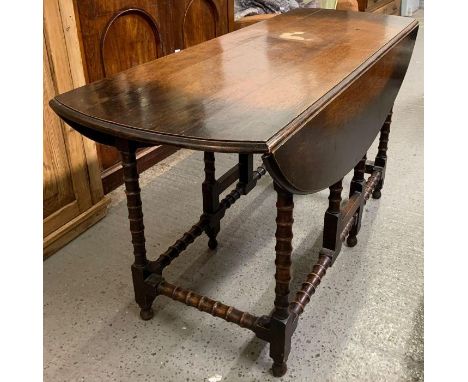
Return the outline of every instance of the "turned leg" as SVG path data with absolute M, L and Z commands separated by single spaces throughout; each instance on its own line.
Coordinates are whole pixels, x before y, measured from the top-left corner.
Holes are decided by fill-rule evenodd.
M 365 181 L 365 177 L 366 160 L 367 158 L 365 154 L 364 156 L 357 164 L 354 169 L 354 175 L 350 187 L 350 198 L 356 193 L 361 193 L 364 191 Z M 354 222 L 347 239 L 347 245 L 350 247 L 354 247 L 357 243 L 357 235 L 360 230 L 364 204 L 364 200 L 362 197 L 360 206 L 356 212 Z
M 276 258 L 275 262 L 276 268 L 275 278 L 276 282 L 274 308 L 271 319 L 271 329 L 270 355 L 274 361 L 272 369 L 274 376 L 280 377 L 286 373 L 287 367 L 286 363 L 290 351 L 290 347 L 292 332 L 290 324 L 288 325 L 290 315 L 289 310 L 289 285 L 291 277 L 291 267 L 293 210 L 293 195 L 276 184 L 275 189 L 277 193 L 277 216 L 276 221 L 277 227 L 275 236 L 276 238 Z
M 147 275 L 146 266 L 148 262 L 146 254 L 142 206 L 138 177 L 137 166 L 135 150 L 121 151 L 126 198 L 127 196 L 128 217 L 130 224 L 130 228 L 134 253 L 134 262 L 132 266 L 132 274 L 136 301 L 141 309 L 140 315 L 143 320 L 150 320 L 153 316 L 153 311 L 151 307 L 155 297 L 147 293 L 147 288 L 144 282 Z
M 372 195 L 373 199 L 379 199 L 381 196 L 381 191 L 384 184 L 385 172 L 387 161 L 387 152 L 388 148 L 389 136 L 392 119 L 393 110 L 391 110 L 386 119 L 382 128 L 381 128 L 379 141 L 378 152 L 373 166 L 382 168 L 382 175 Z
M 218 244 L 216 238 L 220 230 L 220 220 L 213 217 L 213 214 L 219 209 L 219 196 L 218 183 L 215 176 L 215 156 L 213 152 L 204 152 L 204 163 L 205 179 L 202 185 L 203 201 L 203 210 L 206 215 L 210 216 L 210 222 L 205 231 L 209 239 L 208 245 L 210 249 L 215 249 Z

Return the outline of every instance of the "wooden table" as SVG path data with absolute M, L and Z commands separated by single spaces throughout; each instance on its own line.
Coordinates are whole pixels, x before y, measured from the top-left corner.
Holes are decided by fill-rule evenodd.
M 275 377 L 284 375 L 292 337 L 300 316 L 327 270 L 337 258 L 344 239 L 350 247 L 356 245 L 364 206 L 369 197 L 380 198 L 384 182 L 392 107 L 408 67 L 418 29 L 417 22 L 409 18 L 339 11 L 302 9 L 276 17 L 172 55 L 135 67 L 117 75 L 57 96 L 50 103 L 55 112 L 72 127 L 97 142 L 118 148 L 122 156 L 130 226 L 135 259 L 132 270 L 136 301 L 141 308 L 141 317 L 146 320 L 153 317 L 152 304 L 157 295 L 163 295 L 253 331 L 257 337 L 269 342 Z M 215 249 L 221 220 L 230 206 L 242 196 L 248 194 L 266 172 L 272 176 L 277 194 L 275 299 L 271 314 L 258 317 L 170 283 L 163 278 L 163 270 L 204 231 L 209 238 L 209 247 Z M 155 260 L 148 260 L 145 244 L 142 206 L 135 155 L 135 149 L 160 144 L 204 151 L 203 212 L 199 220 L 179 239 Z M 324 218 L 323 246 L 318 260 L 297 293 L 290 297 L 293 208 L 293 194 L 310 194 L 326 188 L 330 189 L 329 205 Z M 239 163 L 219 178 L 215 176 L 215 153 L 239 153 Z M 354 168 L 347 205 L 341 206 L 342 178 Z M 373 162 L 366 160 L 366 152 L 380 131 L 378 154 Z M 261 154 L 264 165 L 253 170 L 253 154 Z M 237 181 L 236 187 L 221 201 L 220 194 Z

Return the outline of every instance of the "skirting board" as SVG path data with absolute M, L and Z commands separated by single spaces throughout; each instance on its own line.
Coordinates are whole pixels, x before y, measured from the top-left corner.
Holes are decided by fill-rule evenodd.
M 86 230 L 100 220 L 106 215 L 108 206 L 110 202 L 110 197 L 104 197 L 103 199 L 93 206 L 49 235 L 44 238 L 43 243 L 43 257 L 44 259 L 53 254 Z

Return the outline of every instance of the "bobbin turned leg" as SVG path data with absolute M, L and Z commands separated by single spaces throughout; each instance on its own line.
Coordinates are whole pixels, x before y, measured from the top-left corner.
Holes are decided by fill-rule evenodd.
M 153 316 L 153 311 L 151 307 L 155 297 L 149 292 L 144 281 L 149 274 L 146 268 L 148 261 L 146 257 L 142 204 L 139 185 L 135 149 L 127 147 L 127 151 L 121 151 L 125 191 L 127 199 L 128 215 L 129 220 L 135 259 L 131 268 L 135 295 L 135 299 L 141 309 L 140 315 L 143 320 L 150 320 Z
M 270 349 L 270 355 L 273 360 L 272 374 L 277 377 L 283 376 L 287 370 L 287 360 L 290 350 L 292 331 L 289 309 L 289 285 L 291 277 L 291 267 L 293 210 L 293 195 L 276 184 L 275 189 L 277 193 L 277 216 L 276 221 L 277 227 L 275 236 L 276 238 L 276 258 L 275 262 L 276 268 L 275 278 L 276 282 L 275 293 L 274 310 L 272 314 L 270 325 L 271 334 Z
M 367 158 L 365 154 L 364 156 L 357 164 L 354 169 L 354 175 L 350 187 L 350 192 L 349 196 L 350 198 L 356 193 L 363 193 L 365 185 L 365 176 L 366 160 Z M 352 227 L 347 238 L 347 245 L 350 247 L 354 247 L 357 243 L 357 235 L 360 229 L 364 205 L 365 201 L 362 197 L 360 206 L 357 210 L 355 216 L 354 222 Z
M 214 216 L 214 215 L 219 207 L 219 186 L 215 176 L 215 156 L 213 152 L 204 152 L 204 163 L 205 179 L 202 185 L 203 201 L 203 212 L 210 217 L 210 221 L 205 231 L 209 239 L 208 245 L 210 249 L 215 249 L 218 244 L 216 237 L 220 230 L 220 220 Z
M 372 195 L 373 199 L 380 199 L 381 195 L 381 191 L 384 184 L 385 172 L 387 161 L 387 154 L 390 130 L 392 119 L 393 110 L 391 110 L 386 119 L 382 128 L 381 128 L 379 141 L 378 152 L 373 166 L 382 168 L 382 172 L 381 177 Z

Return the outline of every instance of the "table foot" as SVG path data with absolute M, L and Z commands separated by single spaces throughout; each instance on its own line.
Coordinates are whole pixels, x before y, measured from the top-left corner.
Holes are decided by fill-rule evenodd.
M 282 377 L 287 371 L 287 362 L 291 347 L 291 339 L 297 325 L 297 321 L 292 313 L 287 319 L 282 320 L 277 318 L 273 315 L 271 318 L 269 327 L 270 331 L 270 357 L 273 359 L 272 372 L 275 377 Z
M 270 357 L 273 359 L 272 372 L 275 377 L 282 377 L 287 372 L 287 362 L 291 347 L 291 338 L 294 332 L 297 321 L 294 321 L 290 315 L 287 319 L 281 320 L 272 315 L 270 323 Z
M 147 321 L 153 318 L 154 316 L 154 312 L 152 308 L 148 308 L 150 309 L 141 309 L 140 314 L 141 319 L 145 321 Z
M 284 362 L 277 362 L 279 363 L 274 362 L 272 368 L 273 376 L 277 377 L 281 377 L 284 376 L 287 371 L 287 364 Z
M 210 238 L 208 243 L 208 247 L 212 250 L 215 250 L 217 248 L 218 244 L 217 240 L 215 239 L 217 238 Z
M 375 190 L 372 194 L 372 198 L 375 199 L 380 199 L 381 197 L 381 191 L 377 189 L 378 190 Z
M 212 250 L 216 249 L 218 245 L 217 236 L 220 231 L 220 221 L 218 221 L 214 226 L 210 226 L 210 225 L 205 229 L 205 233 L 206 233 L 209 239 L 208 243 L 208 247 Z
M 347 241 L 347 245 L 348 247 L 352 247 L 356 246 L 358 241 L 356 236 L 348 236 Z

